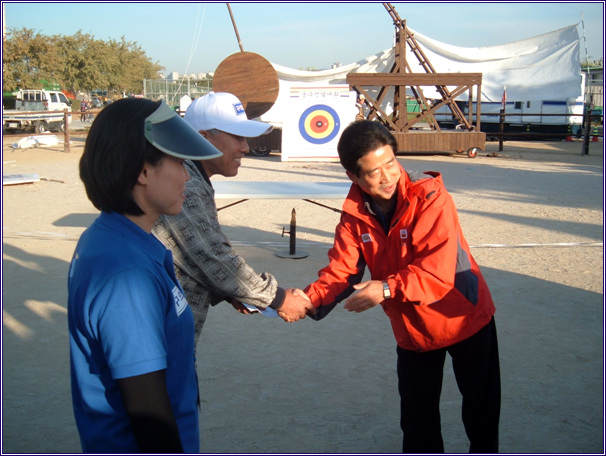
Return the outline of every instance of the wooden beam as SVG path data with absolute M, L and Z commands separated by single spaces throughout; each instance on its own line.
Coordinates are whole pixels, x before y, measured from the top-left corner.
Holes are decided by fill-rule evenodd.
M 346 77 L 346 82 L 351 85 L 366 86 L 447 86 L 478 85 L 482 83 L 482 73 L 382 73 L 348 73 Z

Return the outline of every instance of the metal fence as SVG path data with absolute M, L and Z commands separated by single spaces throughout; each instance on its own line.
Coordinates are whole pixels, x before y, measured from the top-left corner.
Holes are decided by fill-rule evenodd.
M 203 96 L 212 90 L 212 79 L 191 79 L 187 78 L 178 80 L 160 79 L 156 80 L 148 79 L 143 80 L 143 97 L 154 100 L 162 99 L 166 100 L 167 104 L 173 108 L 178 108 L 180 99 L 185 95 L 193 99 Z

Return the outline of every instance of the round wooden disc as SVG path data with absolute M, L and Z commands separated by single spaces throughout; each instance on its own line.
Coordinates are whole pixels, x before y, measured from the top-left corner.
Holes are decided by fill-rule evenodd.
M 250 119 L 258 117 L 268 111 L 276 101 L 279 91 L 279 79 L 277 73 L 269 61 L 257 54 L 249 52 L 239 52 L 224 59 L 216 69 L 213 79 L 213 92 L 229 92 L 238 97 L 242 103 L 247 115 Z

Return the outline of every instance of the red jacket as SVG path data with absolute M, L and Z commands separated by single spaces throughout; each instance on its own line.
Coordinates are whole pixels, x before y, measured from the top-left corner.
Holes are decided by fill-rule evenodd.
M 397 205 L 387 235 L 379 222 L 370 212 L 359 185 L 353 184 L 343 206 L 343 213 L 336 229 L 334 245 L 329 251 L 329 265 L 318 272 L 320 278 L 305 290 L 317 309 L 315 319 L 321 319 L 339 302 L 351 294 L 353 285 L 360 282 L 367 264 L 373 280 L 388 280 L 392 298 L 380 303 L 391 322 L 398 345 L 405 350 L 426 351 L 446 347 L 468 338 L 487 325 L 496 311 L 487 285 L 463 235 L 454 202 L 444 186 L 440 173 L 425 172 L 420 179 L 413 182 L 403 169 L 399 184 Z

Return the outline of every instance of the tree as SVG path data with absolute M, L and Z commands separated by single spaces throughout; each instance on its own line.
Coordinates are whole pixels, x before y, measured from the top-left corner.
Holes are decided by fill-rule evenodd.
M 54 39 L 58 56 L 57 63 L 62 62 L 62 65 L 58 64 L 56 65 L 58 77 L 61 81 L 62 87 L 73 92 L 82 91 L 88 91 L 94 87 L 105 87 L 106 82 L 106 78 L 100 70 L 96 61 L 94 49 L 98 46 L 93 37 L 87 34 L 83 34 L 79 31 L 74 36 L 55 36 Z
M 43 81 L 58 83 L 62 89 L 74 92 L 81 91 L 88 92 L 95 89 L 103 89 L 116 92 L 141 93 L 143 89 L 143 79 L 157 78 L 159 72 L 165 68 L 151 61 L 136 42 L 128 42 L 123 36 L 120 41 L 111 40 L 107 42 L 99 40 L 88 34 L 84 34 L 80 31 L 71 36 L 54 35 L 50 38 L 25 28 L 20 30 L 10 28 L 4 43 L 3 66 L 3 83 L 5 91 L 13 91 L 22 88 L 42 88 Z
M 112 77 L 111 86 L 123 92 L 143 93 L 143 79 L 154 79 L 158 78 L 158 73 L 165 68 L 156 63 L 152 63 L 141 48 L 134 42 L 127 42 L 124 36 L 120 41 L 110 40 L 109 45 L 111 50 L 111 54 L 116 59 L 111 63 L 115 66 L 114 70 L 109 72 Z
M 9 31 L 3 46 L 3 86 L 5 91 L 12 91 L 22 88 L 42 88 L 42 80 L 53 81 L 52 67 L 48 65 L 49 60 L 53 60 L 54 48 L 53 43 L 49 39 L 30 29 L 23 29 Z

